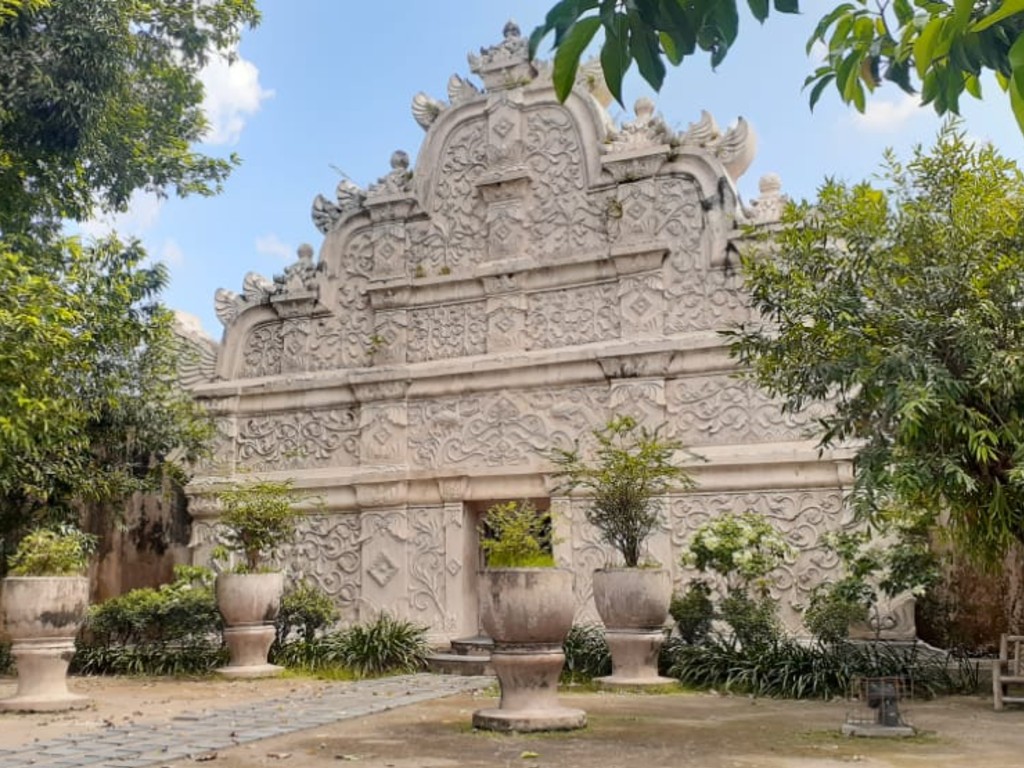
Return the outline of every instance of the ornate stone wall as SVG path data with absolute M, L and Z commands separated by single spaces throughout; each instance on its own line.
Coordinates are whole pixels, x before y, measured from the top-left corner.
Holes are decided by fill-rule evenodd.
M 691 460 L 699 491 L 665 498 L 665 523 L 652 544 L 652 555 L 673 567 L 680 583 L 690 576 L 676 563 L 693 527 L 724 510 L 757 509 L 776 521 L 800 551 L 773 586 L 790 623 L 809 588 L 836 566 L 819 547 L 822 532 L 848 523 L 842 500 L 845 465 L 829 456 L 819 457 L 801 422 L 740 380 L 717 331 L 749 318 L 735 259 L 740 223 L 772 221 L 782 204 L 776 179 L 766 179 L 760 199 L 744 208 L 734 185 L 753 157 L 754 135 L 744 120 L 722 132 L 706 112 L 682 134 L 671 131 L 646 99 L 636 103 L 636 118 L 615 126 L 587 70 L 564 105 L 556 101 L 546 65 L 527 61 L 526 42 L 511 25 L 502 42 L 470 58 L 482 86 L 453 74 L 446 102 L 418 93 L 412 114 L 427 132 L 414 166 L 406 152 L 394 152 L 389 172 L 365 191 L 344 180 L 332 200 L 318 195 L 311 215 L 324 238 L 317 261 L 310 246 L 301 247 L 297 262 L 272 280 L 249 273 L 240 293 L 217 291 L 217 311 L 225 326 L 223 343 L 189 374 L 190 384 L 216 415 L 219 435 L 215 455 L 191 486 L 195 558 L 202 559 L 216 534 L 211 492 L 250 470 L 291 479 L 321 499 L 281 561 L 293 575 L 312 579 L 334 597 L 348 621 L 385 609 L 422 621 L 438 638 L 476 633 L 477 512 L 493 500 L 525 497 L 550 501 L 561 535 L 556 557 L 575 572 L 580 617 L 591 616 L 590 571 L 610 556 L 583 520 L 583 499 L 552 498 L 542 451 L 583 438 L 614 414 L 630 414 L 653 426 L 661 424 L 703 458 Z

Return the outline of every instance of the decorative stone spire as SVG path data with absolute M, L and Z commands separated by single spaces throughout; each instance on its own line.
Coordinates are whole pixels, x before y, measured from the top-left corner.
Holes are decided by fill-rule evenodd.
M 410 161 L 409 155 L 404 150 L 397 150 L 391 154 L 390 163 L 391 171 L 369 187 L 367 191 L 367 197 L 373 198 L 388 195 L 408 194 L 411 190 L 412 173 L 409 169 Z
M 759 224 L 770 224 L 780 221 L 785 207 L 789 201 L 789 197 L 781 192 L 782 184 L 781 179 L 778 174 L 771 173 L 763 175 L 759 181 L 759 188 L 760 196 L 752 201 L 749 206 L 744 212 L 752 223 Z
M 468 60 L 471 71 L 482 79 L 487 92 L 491 92 L 509 89 L 520 86 L 536 77 L 536 71 L 530 62 L 528 40 L 522 36 L 520 28 L 514 21 L 509 20 L 503 29 L 503 40 L 496 45 L 481 48 L 479 55 L 469 54 Z
M 635 120 L 624 122 L 620 130 L 611 133 L 609 152 L 619 152 L 650 147 L 656 147 L 669 144 L 673 138 L 673 134 L 661 117 L 655 113 L 655 103 L 647 97 L 641 97 L 634 104 Z

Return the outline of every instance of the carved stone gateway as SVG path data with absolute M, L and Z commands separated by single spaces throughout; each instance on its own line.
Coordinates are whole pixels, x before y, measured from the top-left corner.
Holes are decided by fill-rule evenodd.
M 324 237 L 317 260 L 304 245 L 295 264 L 275 279 L 246 275 L 241 293 L 217 291 L 217 312 L 225 327 L 222 346 L 188 373 L 192 388 L 215 414 L 219 432 L 215 456 L 190 485 L 195 557 L 202 560 L 217 533 L 209 491 L 249 470 L 290 479 L 322 500 L 284 556 L 286 570 L 316 582 L 334 598 L 349 622 L 385 609 L 427 625 L 436 639 L 477 634 L 477 515 L 495 500 L 530 498 L 550 504 L 560 534 L 555 557 L 575 573 L 577 618 L 594 618 L 590 574 L 610 556 L 586 522 L 582 499 L 552 496 L 541 450 L 568 445 L 619 412 L 661 425 L 707 461 L 693 464 L 698 491 L 665 499 L 664 525 L 652 542 L 650 555 L 672 568 L 677 585 L 687 578 L 678 557 L 696 525 L 727 510 L 763 512 L 784 531 L 800 552 L 773 585 L 785 618 L 793 626 L 810 589 L 838 565 L 821 547 L 821 534 L 849 522 L 843 499 L 847 465 L 815 450 L 802 425 L 740 379 L 717 331 L 748 317 L 735 255 L 740 222 L 769 223 L 782 206 L 777 177 L 764 184 L 765 200 L 743 209 L 734 184 L 753 158 L 754 134 L 744 119 L 725 132 L 705 113 L 683 133 L 673 133 L 648 100 L 637 103 L 635 120 L 613 124 L 586 68 L 565 104 L 556 101 L 548 66 L 527 60 L 527 43 L 509 26 L 502 42 L 469 58 L 479 84 L 453 74 L 445 101 L 419 93 L 412 114 L 427 133 L 414 164 L 403 151 L 392 155 L 388 172 L 366 190 L 342 181 L 333 200 L 317 196 L 312 220 Z

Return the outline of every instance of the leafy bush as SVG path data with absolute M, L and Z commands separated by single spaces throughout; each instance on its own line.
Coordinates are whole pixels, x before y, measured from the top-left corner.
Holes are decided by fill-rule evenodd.
M 411 622 L 397 618 L 382 612 L 374 621 L 322 636 L 311 641 L 299 640 L 279 646 L 271 659 L 274 663 L 315 672 L 343 668 L 361 676 L 371 676 L 418 671 L 426 666 L 426 658 L 430 650 L 425 638 L 426 628 Z
M 295 635 L 302 641 L 308 644 L 313 642 L 319 631 L 335 622 L 338 617 L 338 612 L 330 596 L 316 585 L 303 580 L 298 582 L 282 596 L 279 613 L 275 623 L 276 638 L 275 643 L 279 646 L 284 646 L 291 636 Z
M 563 644 L 565 662 L 562 673 L 562 681 L 576 683 L 588 681 L 594 678 L 610 675 L 613 671 L 609 647 L 606 640 L 603 627 L 595 624 L 577 624 L 572 626 Z
M 9 642 L 4 641 L 0 641 L 0 675 L 5 675 L 13 673 L 14 669 L 13 658 L 10 653 L 11 647 Z
M 627 567 L 638 567 L 641 558 L 643 545 L 659 523 L 660 509 L 657 497 L 665 493 L 671 484 L 685 490 L 693 488 L 694 482 L 687 470 L 674 463 L 675 452 L 683 447 L 675 441 L 661 437 L 658 432 L 642 427 L 630 416 L 615 416 L 601 429 L 592 432 L 597 444 L 596 457 L 592 463 L 584 459 L 577 443 L 572 450 L 553 449 L 546 455 L 560 469 L 556 474 L 562 481 L 561 490 L 582 488 L 592 492 L 592 499 L 586 511 L 587 521 L 600 532 L 602 540 L 618 551 Z
M 554 560 L 551 550 L 551 520 L 549 512 L 539 513 L 531 502 L 524 500 L 496 504 L 490 507 L 482 517 L 479 530 L 481 548 L 485 554 L 487 567 L 495 568 L 540 567 L 553 567 Z
M 960 660 L 955 656 L 927 651 L 916 645 L 908 646 L 873 643 L 862 644 L 843 642 L 830 645 L 820 644 L 804 645 L 788 638 L 756 647 L 744 646 L 714 639 L 702 645 L 673 644 L 667 673 L 688 685 L 770 697 L 801 698 L 832 698 L 845 696 L 850 692 L 857 678 L 868 676 L 888 676 L 904 678 L 915 695 L 926 696 L 973 691 L 977 686 L 977 668 L 961 660 L 959 670 L 951 670 L 950 664 Z
M 205 673 L 223 664 L 226 660 L 220 639 L 221 623 L 213 592 L 213 572 L 205 568 L 178 566 L 175 570 L 175 581 L 157 588 L 136 589 L 92 607 L 77 643 L 73 666 L 76 671 L 87 674 L 151 674 L 156 675 Z
M 719 615 L 732 628 L 732 640 L 747 648 L 754 649 L 776 643 L 782 635 L 782 627 L 778 617 L 775 599 L 767 596 L 752 597 L 741 590 L 734 590 L 721 600 Z
M 711 589 L 703 580 L 694 580 L 683 594 L 675 593 L 670 604 L 669 612 L 675 622 L 680 638 L 685 642 L 692 645 L 704 642 L 710 633 L 715 615 L 715 610 L 711 598 Z
M 90 557 L 95 550 L 97 543 L 96 537 L 68 525 L 57 529 L 38 529 L 29 533 L 22 539 L 13 555 L 9 559 L 9 576 L 72 576 L 84 574 Z
M 759 592 L 766 592 L 766 577 L 792 555 L 792 549 L 771 523 L 758 513 L 749 511 L 741 514 L 726 513 L 700 526 L 695 532 L 684 559 L 684 564 L 692 565 L 702 572 L 713 571 L 723 575 L 731 589 L 754 587 Z
M 224 509 L 219 521 L 225 530 L 223 535 L 228 549 L 235 551 L 244 556 L 245 564 L 237 568 L 238 572 L 258 572 L 266 559 L 279 547 L 293 539 L 295 533 L 298 513 L 294 506 L 301 498 L 295 492 L 292 481 L 274 481 L 264 480 L 236 486 L 220 491 L 217 495 Z
M 833 583 L 818 585 L 812 592 L 806 608 L 803 613 L 804 624 L 814 637 L 825 643 L 836 643 L 844 640 L 848 637 L 851 624 L 867 621 L 870 606 L 874 600 L 873 592 L 866 583 L 854 578 L 847 577 Z

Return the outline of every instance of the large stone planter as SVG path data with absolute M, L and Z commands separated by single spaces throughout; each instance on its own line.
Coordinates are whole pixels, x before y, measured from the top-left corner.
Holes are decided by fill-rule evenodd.
M 657 665 L 659 652 L 666 639 L 665 625 L 672 594 L 671 576 L 666 569 L 632 568 L 608 568 L 593 572 L 593 591 L 596 608 L 605 626 L 606 638 L 611 652 L 613 669 L 612 676 L 597 679 L 601 684 L 609 686 L 646 686 L 673 683 L 673 679 L 659 676 Z
M 573 577 L 570 571 L 550 568 L 488 569 L 480 574 L 480 609 L 483 628 L 494 642 L 491 663 L 499 680 L 502 695 L 498 708 L 476 711 L 473 716 L 473 727 L 499 731 L 540 731 L 577 729 L 586 726 L 586 712 L 561 706 L 557 697 L 558 681 L 565 659 L 562 644 L 571 627 L 574 613 Z
M 74 640 L 88 607 L 88 580 L 83 577 L 9 577 L 3 580 L 0 603 L 3 607 L 3 623 L 12 640 L 11 653 L 15 659 L 17 671 L 17 690 L 15 696 L 0 701 L 0 711 L 59 711 L 84 707 L 90 703 L 90 698 L 69 692 L 67 685 L 67 669 L 74 652 Z
M 224 638 L 230 653 L 229 665 L 219 669 L 218 673 L 225 676 L 250 678 L 274 676 L 280 673 L 284 668 L 268 663 L 267 656 L 275 635 L 274 621 L 278 615 L 283 587 L 283 574 L 278 572 L 248 574 L 228 573 L 219 574 L 216 581 L 216 596 L 218 608 L 224 620 Z

